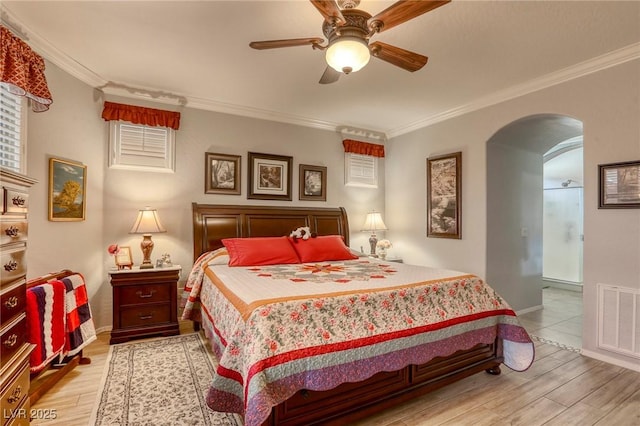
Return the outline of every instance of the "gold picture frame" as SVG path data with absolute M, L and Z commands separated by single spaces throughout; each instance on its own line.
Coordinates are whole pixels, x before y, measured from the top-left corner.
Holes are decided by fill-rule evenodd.
M 241 195 L 241 156 L 206 152 L 205 155 L 205 194 L 216 194 Z
M 133 265 L 131 250 L 129 246 L 123 246 L 119 248 L 118 252 L 114 255 L 115 263 L 119 270 L 126 269 L 131 269 Z
M 49 221 L 81 221 L 85 220 L 86 205 L 86 186 L 87 166 L 77 162 L 54 158 L 50 158 L 49 165 L 49 185 L 48 208 L 48 217 Z
M 461 162 L 462 152 L 454 153 L 427 158 L 427 237 L 461 239 L 461 183 L 462 179 L 461 172 Z

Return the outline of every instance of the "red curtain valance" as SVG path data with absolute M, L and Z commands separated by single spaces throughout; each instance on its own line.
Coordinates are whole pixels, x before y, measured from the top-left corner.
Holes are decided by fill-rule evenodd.
M 180 123 L 180 112 L 167 111 L 150 108 L 122 104 L 105 101 L 102 114 L 102 118 L 107 121 L 118 120 L 128 121 L 137 124 L 141 124 L 149 126 L 169 127 L 178 130 Z
M 31 106 L 34 112 L 42 112 L 48 110 L 53 98 L 49 91 L 44 73 L 45 65 L 43 58 L 34 52 L 29 45 L 16 36 L 3 26 L 0 26 L 0 81 L 7 83 L 10 92 L 20 96 L 25 96 L 32 100 Z
M 370 143 L 348 139 L 343 140 L 343 144 L 345 152 L 371 156 L 378 157 L 384 157 L 384 145 Z

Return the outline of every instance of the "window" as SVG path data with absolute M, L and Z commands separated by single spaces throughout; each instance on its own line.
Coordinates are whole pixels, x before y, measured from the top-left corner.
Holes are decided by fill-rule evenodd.
M 142 171 L 175 172 L 175 131 L 170 128 L 139 125 L 121 121 L 110 121 L 110 144 L 109 167 Z
M 345 153 L 345 184 L 348 186 L 356 186 L 377 188 L 378 164 L 378 158 L 373 156 L 351 153 Z
M 26 173 L 26 122 L 25 115 L 26 108 L 24 108 L 25 98 L 11 93 L 5 83 L 0 83 L 0 166 L 15 172 L 22 173 Z

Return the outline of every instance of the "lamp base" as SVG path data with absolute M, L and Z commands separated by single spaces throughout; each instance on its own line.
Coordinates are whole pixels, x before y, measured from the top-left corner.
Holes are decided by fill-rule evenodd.
M 141 249 L 143 253 L 143 261 L 140 266 L 140 269 L 150 269 L 155 268 L 150 259 L 150 258 L 154 245 L 150 234 L 143 234 L 143 239 L 141 243 Z
M 376 253 L 377 238 L 374 232 L 369 239 L 370 247 L 370 257 L 377 258 L 378 256 Z

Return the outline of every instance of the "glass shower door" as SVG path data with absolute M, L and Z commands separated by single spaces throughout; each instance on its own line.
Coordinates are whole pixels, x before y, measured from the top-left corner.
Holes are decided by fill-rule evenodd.
M 544 189 L 543 233 L 543 278 L 571 283 L 582 283 L 583 257 L 583 188 L 576 187 L 570 188 Z

